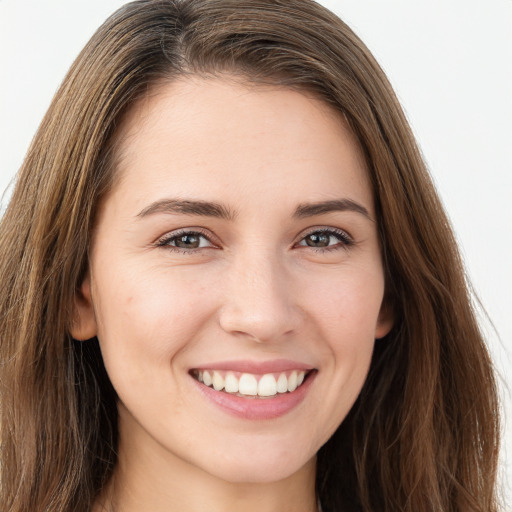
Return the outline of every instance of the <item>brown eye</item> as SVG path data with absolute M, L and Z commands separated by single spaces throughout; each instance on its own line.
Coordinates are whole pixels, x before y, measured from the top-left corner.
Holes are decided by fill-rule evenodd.
M 305 237 L 304 239 L 307 245 L 311 247 L 326 247 L 330 245 L 330 241 L 333 236 L 328 233 L 324 232 L 320 232 L 316 233 L 313 233 Z
M 199 248 L 201 240 L 199 235 L 195 234 L 186 234 L 178 236 L 174 240 L 174 245 L 177 247 L 187 249 L 192 249 Z

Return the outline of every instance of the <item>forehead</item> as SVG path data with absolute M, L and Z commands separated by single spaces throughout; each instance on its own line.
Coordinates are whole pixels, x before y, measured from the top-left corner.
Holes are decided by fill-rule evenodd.
M 341 114 L 311 95 L 288 88 L 247 83 L 233 77 L 211 78 L 193 77 L 160 84 L 151 90 L 133 106 L 125 118 L 118 133 L 118 183 L 121 188 L 128 183 L 137 189 L 141 197 L 150 187 L 154 190 L 174 187 L 173 194 L 188 196 L 200 189 L 211 192 L 216 200 L 225 193 L 244 187 L 252 187 L 256 195 L 259 186 L 264 187 L 271 183 L 303 196 L 309 194 L 308 200 L 325 200 L 327 191 L 334 190 L 341 183 L 363 197 L 371 208 L 372 198 L 364 157 L 358 143 Z

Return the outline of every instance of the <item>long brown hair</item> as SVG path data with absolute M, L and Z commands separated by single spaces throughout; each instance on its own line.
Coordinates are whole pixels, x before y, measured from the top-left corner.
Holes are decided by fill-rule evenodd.
M 466 279 L 453 234 L 406 120 L 387 79 L 365 46 L 341 20 L 311 0 L 138 0 L 120 9 L 99 29 L 76 60 L 55 97 L 35 137 L 20 172 L 0 231 L 1 471 L 0 508 L 5 512 L 49 511 L 68 512 L 89 511 L 100 490 L 108 483 L 116 463 L 117 435 L 116 396 L 104 369 L 97 340 L 77 342 L 68 334 L 73 317 L 74 294 L 87 268 L 89 242 L 99 201 L 112 185 L 116 163 L 116 130 L 129 107 L 158 82 L 189 74 L 214 75 L 229 72 L 253 82 L 277 84 L 313 93 L 345 116 L 365 153 L 375 200 L 386 276 L 386 306 L 392 309 L 396 323 L 388 336 L 377 342 L 367 382 L 349 415 L 318 455 L 317 491 L 326 511 L 488 512 L 497 510 L 495 491 L 499 425 L 496 389 L 490 359 L 477 324 Z

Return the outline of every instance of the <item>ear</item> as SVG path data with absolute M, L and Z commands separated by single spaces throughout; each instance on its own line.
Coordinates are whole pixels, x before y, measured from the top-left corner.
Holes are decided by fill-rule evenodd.
M 375 338 L 378 339 L 382 338 L 388 334 L 391 330 L 394 324 L 394 315 L 393 310 L 391 306 L 387 300 L 384 300 L 381 306 L 378 318 L 377 323 L 375 334 Z
M 73 318 L 70 333 L 73 338 L 80 341 L 88 340 L 96 336 L 97 332 L 97 327 L 92 300 L 90 278 L 89 274 L 87 274 L 78 290 L 76 291 L 74 299 Z

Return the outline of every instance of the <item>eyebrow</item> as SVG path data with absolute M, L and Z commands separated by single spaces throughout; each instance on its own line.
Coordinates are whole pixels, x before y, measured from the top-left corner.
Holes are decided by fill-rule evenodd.
M 362 205 L 350 199 L 336 199 L 313 203 L 307 203 L 299 204 L 294 214 L 294 217 L 299 218 L 305 218 L 328 213 L 340 211 L 342 212 L 347 211 L 355 212 L 361 214 L 369 220 L 373 221 L 367 209 Z
M 160 213 L 173 214 L 183 214 L 213 217 L 229 220 L 233 220 L 236 216 L 235 212 L 221 204 L 214 202 L 199 200 L 163 199 L 162 199 L 154 202 L 137 214 L 137 217 L 144 218 L 151 215 Z
M 169 214 L 181 214 L 203 216 L 219 218 L 227 220 L 234 220 L 236 216 L 236 212 L 225 206 L 219 203 L 201 200 L 163 199 L 154 202 L 137 214 L 137 217 L 144 218 L 151 215 L 160 213 Z M 306 218 L 333 212 L 346 211 L 356 212 L 373 221 L 367 209 L 357 202 L 350 199 L 337 199 L 311 203 L 302 203 L 298 205 L 293 215 L 296 218 Z

